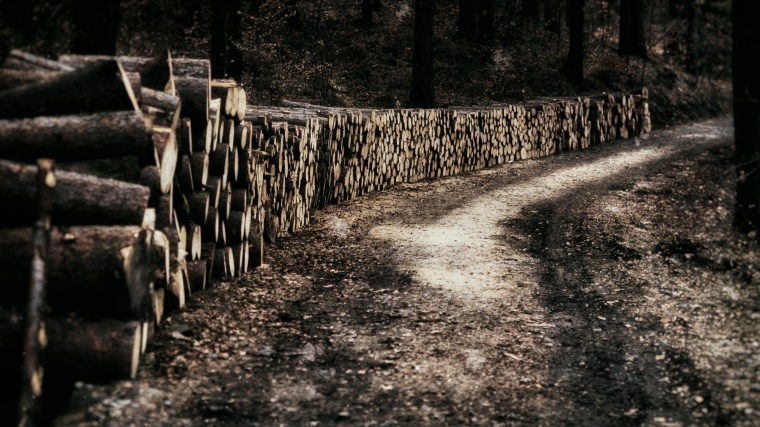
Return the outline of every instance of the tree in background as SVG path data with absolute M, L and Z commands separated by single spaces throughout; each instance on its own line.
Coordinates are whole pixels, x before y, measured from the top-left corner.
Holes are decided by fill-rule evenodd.
M 647 55 L 646 40 L 644 28 L 644 0 L 621 0 L 620 5 L 620 21 L 619 44 L 618 51 L 620 55 L 626 56 L 631 55 L 646 59 Z
M 477 11 L 478 7 L 477 1 L 471 0 L 459 0 L 458 5 L 458 15 L 457 36 L 465 39 L 469 41 L 474 41 L 477 39 L 478 27 Z
M 570 29 L 570 42 L 568 55 L 564 64 L 563 72 L 572 84 L 581 90 L 584 90 L 584 74 L 583 70 L 584 66 L 584 0 L 568 0 L 568 22 Z
M 494 39 L 494 0 L 478 0 L 478 40 L 481 45 L 492 48 Z
M 210 54 L 212 78 L 231 78 L 241 82 L 242 74 L 242 53 L 239 48 L 242 38 L 240 15 L 241 0 L 213 0 L 212 5 L 211 54 Z
M 361 14 L 359 22 L 362 26 L 368 27 L 374 25 L 373 16 L 373 12 L 380 10 L 381 6 L 380 0 L 361 0 Z
M 71 49 L 73 53 L 115 55 L 120 17 L 120 0 L 74 0 L 72 4 L 72 22 L 74 29 Z
M 415 16 L 412 71 L 412 82 L 410 94 L 410 103 L 412 108 L 433 108 L 435 104 L 435 94 L 433 80 L 433 31 L 435 7 L 435 0 L 415 0 Z
M 736 165 L 737 171 L 737 189 L 734 225 L 746 232 L 760 232 L 760 66 L 756 60 L 760 53 L 760 26 L 757 21 L 760 17 L 760 3 L 756 0 L 733 0 L 733 51 L 732 55 Z

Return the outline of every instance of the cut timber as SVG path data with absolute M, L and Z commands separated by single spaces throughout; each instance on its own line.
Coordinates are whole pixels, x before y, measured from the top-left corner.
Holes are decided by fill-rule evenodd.
M 9 52 L 8 56 L 3 64 L 3 68 L 17 69 L 27 71 L 54 71 L 69 72 L 74 71 L 74 68 L 65 64 L 32 54 L 15 49 L 14 49 Z
M 190 169 L 191 169 L 194 186 L 198 189 L 203 189 L 207 185 L 209 166 L 209 157 L 207 153 L 203 152 L 196 152 L 192 154 L 190 161 Z
M 191 194 L 188 200 L 190 211 L 190 216 L 192 220 L 199 224 L 206 224 L 209 212 L 209 193 L 201 191 L 196 191 Z
M 147 145 L 145 137 L 147 130 L 141 113 L 132 111 L 104 112 L 92 114 L 55 117 L 38 117 L 29 119 L 9 120 L 0 120 L 0 150 L 4 158 L 26 161 L 32 161 L 40 157 L 54 158 L 58 161 L 65 161 L 110 158 L 139 154 L 145 152 Z
M 228 219 L 226 222 L 226 232 L 227 244 L 239 244 L 244 240 L 246 231 L 245 229 L 246 223 L 246 216 L 245 212 L 235 211 L 231 211 Z
M 59 225 L 141 225 L 150 196 L 150 188 L 140 185 L 71 172 L 60 171 L 56 173 L 57 187 L 54 197 L 52 222 Z M 36 167 L 0 159 L 0 196 L 5 204 L 14 208 L 7 209 L 0 226 L 13 226 L 30 225 L 34 217 L 35 183 Z
M 53 167 L 54 162 L 49 159 L 41 159 L 37 161 L 36 188 L 37 198 L 36 209 L 36 219 L 33 231 L 33 255 L 30 267 L 31 271 L 26 313 L 26 327 L 24 333 L 24 352 L 22 381 L 19 404 L 20 417 L 32 426 L 41 421 L 42 413 L 41 400 L 45 349 L 47 342 L 45 323 L 46 288 L 47 284 L 46 263 L 50 226 L 50 217 L 53 207 L 53 199 L 56 183 Z
M 171 128 L 165 127 L 153 127 L 152 141 L 154 145 L 156 156 L 159 160 L 160 180 L 160 188 L 162 193 L 167 193 L 172 185 L 177 165 L 178 157 L 179 152 L 176 139 L 176 134 Z
M 7 69 L 0 69 L 0 91 L 11 89 L 30 84 L 34 84 L 44 82 L 61 76 L 62 72 L 58 71 L 35 71 L 27 70 L 27 71 Z
M 249 265 L 253 268 L 258 268 L 263 264 L 265 245 L 259 222 L 253 220 L 250 228 L 248 245 L 249 247 Z
M 136 110 L 132 90 L 116 61 L 108 61 L 83 68 L 37 84 L 31 84 L 0 92 L 0 118 L 18 118 L 86 113 L 103 111 Z
M 153 118 L 153 123 L 158 125 L 165 126 L 175 129 L 178 129 L 181 109 L 181 103 L 180 98 L 166 93 L 143 87 L 140 91 L 140 96 L 139 101 L 142 111 Z
M 203 259 L 198 259 L 187 263 L 188 273 L 190 281 L 190 286 L 193 291 L 198 291 L 202 290 L 206 288 L 208 268 L 207 267 L 207 260 Z
M 155 257 L 152 248 L 152 231 L 144 230 L 137 226 L 85 226 L 52 229 L 48 257 L 48 304 L 56 310 L 78 310 L 82 312 L 126 319 L 146 319 L 149 312 L 150 289 L 155 269 Z M 0 290 L 0 300 L 16 306 L 23 303 L 28 287 L 29 271 L 27 267 L 32 258 L 31 229 L 0 229 L 0 266 L 4 273 L 4 285 Z
M 188 117 L 195 123 L 204 123 L 208 121 L 209 117 L 210 86 L 209 81 L 201 78 L 187 77 L 176 77 L 175 82 L 179 97 L 182 99 L 182 112 L 183 116 Z
M 89 321 L 73 317 L 48 321 L 49 339 L 46 368 L 46 375 L 54 380 L 74 382 L 79 381 L 102 384 L 114 381 L 134 378 L 138 369 L 141 343 L 141 326 L 139 321 L 123 321 L 108 319 Z
M 170 95 L 175 95 L 175 84 L 173 75 L 171 55 L 168 50 L 163 53 L 147 60 L 142 64 L 136 70 L 141 76 L 142 83 L 145 87 L 163 92 Z

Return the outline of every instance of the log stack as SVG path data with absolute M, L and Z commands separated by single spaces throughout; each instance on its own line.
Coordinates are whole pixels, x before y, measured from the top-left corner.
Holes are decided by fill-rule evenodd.
M 608 94 L 596 97 L 566 99 L 548 98 L 525 103 L 496 105 L 489 107 L 454 107 L 425 110 L 406 109 L 378 110 L 330 108 L 285 100 L 280 107 L 249 106 L 245 117 L 263 141 L 262 151 L 266 152 L 265 166 L 266 176 L 264 209 L 259 214 L 267 241 L 299 230 L 308 224 L 310 211 L 328 204 L 340 203 L 370 192 L 385 189 L 396 183 L 450 176 L 516 161 L 543 157 L 649 132 L 651 128 L 648 105 L 648 92 L 645 88 L 635 94 Z
M 210 276 L 237 276 L 263 261 L 263 234 L 258 215 L 263 205 L 264 166 L 258 162 L 267 155 L 258 151 L 261 138 L 245 120 L 245 91 L 232 81 L 211 81 L 209 61 L 171 58 L 169 54 L 148 58 L 67 55 L 53 61 L 14 50 L 0 70 L 0 192 L 6 201 L 0 223 L 0 265 L 6 270 L 6 285 L 0 291 L 0 365 L 13 381 L 3 382 L 3 394 L 18 392 L 21 343 L 33 250 L 32 231 L 35 215 L 36 160 L 41 157 L 55 159 L 57 186 L 52 207 L 50 241 L 47 253 L 47 334 L 45 390 L 78 380 L 101 382 L 135 376 L 139 359 L 156 327 L 169 311 L 182 308 L 191 292 L 208 287 Z M 17 414 L 19 398 L 3 398 L 5 414 Z
M 49 243 L 47 247 L 47 309 L 42 324 L 47 335 L 45 383 L 83 380 L 99 382 L 134 376 L 141 353 L 167 312 L 184 307 L 188 297 L 212 284 L 211 277 L 238 276 L 262 264 L 266 245 L 308 226 L 311 211 L 401 183 L 460 174 L 515 161 L 543 157 L 650 132 L 647 89 L 631 94 L 614 94 L 572 99 L 546 98 L 524 103 L 438 109 L 342 109 L 285 101 L 278 107 L 246 106 L 246 93 L 235 81 L 210 79 L 210 61 L 172 58 L 168 53 L 151 58 L 67 55 L 53 61 L 13 50 L 0 71 L 0 193 L 6 200 L 0 222 L 0 265 L 4 268 L 7 285 L 0 289 L 0 368 L 8 371 L 9 384 L 20 384 L 21 348 L 33 248 L 32 235 L 37 167 L 32 164 L 42 157 L 55 160 L 56 166 Z M 4 413 L 17 411 L 13 403 Z

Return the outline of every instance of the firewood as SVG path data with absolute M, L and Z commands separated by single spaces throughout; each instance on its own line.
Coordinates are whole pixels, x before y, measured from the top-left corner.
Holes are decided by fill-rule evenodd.
M 137 111 L 136 100 L 119 64 L 115 61 L 108 61 L 83 68 L 37 84 L 31 84 L 0 92 L 0 118 L 20 118 L 111 111 L 128 110 Z
M 5 158 L 27 161 L 32 161 L 40 157 L 50 157 L 62 162 L 76 160 L 111 158 L 142 153 L 147 147 L 145 136 L 147 130 L 141 113 L 132 111 L 102 112 L 93 114 L 53 117 L 41 117 L 13 120 L 0 120 L 0 150 Z
M 60 225 L 140 225 L 149 201 L 150 189 L 144 186 L 72 172 L 60 171 L 56 173 L 57 188 L 53 198 L 52 223 Z M 4 215 L 1 226 L 12 227 L 30 224 L 34 215 L 35 181 L 36 167 L 4 160 L 0 160 L 0 194 L 5 202 L 14 207 Z
M 146 319 L 149 311 L 149 293 L 153 275 L 155 261 L 152 246 L 152 232 L 136 226 L 82 226 L 52 229 L 48 254 L 48 302 L 52 308 L 62 310 L 78 310 L 83 313 L 100 314 L 126 319 Z M 31 229 L 0 229 L 0 260 L 8 285 L 0 289 L 0 299 L 17 307 L 26 295 L 29 273 L 25 266 L 32 260 Z

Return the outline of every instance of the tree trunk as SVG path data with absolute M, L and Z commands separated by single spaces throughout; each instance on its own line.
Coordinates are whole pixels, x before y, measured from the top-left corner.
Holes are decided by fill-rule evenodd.
M 583 43 L 584 35 L 584 0 L 568 0 L 568 6 L 570 30 L 570 45 L 568 54 L 564 66 L 564 72 L 567 77 L 574 85 L 582 90 L 584 89 L 584 75 L 583 71 L 584 63 L 584 47 Z
M 620 9 L 620 17 L 619 54 L 624 56 L 631 55 L 646 59 L 647 55 L 646 40 L 644 28 L 644 0 L 621 0 Z
M 88 66 L 78 70 L 63 74 L 57 78 L 0 92 L 0 118 L 21 118 L 47 115 L 49 116 L 82 113 L 125 110 L 135 110 L 135 100 L 125 75 L 116 61 L 105 61 Z
M 372 15 L 373 9 L 373 0 L 362 0 L 361 9 L 361 15 L 359 21 L 360 24 L 365 27 L 369 27 L 373 25 L 373 19 Z
M 52 223 L 58 225 L 140 225 L 142 221 L 149 200 L 150 190 L 144 186 L 72 172 L 58 171 L 56 175 L 57 187 L 54 197 Z M 35 183 L 36 167 L 4 160 L 0 160 L 0 195 L 6 207 L 4 217 L 0 223 L 0 227 L 31 225 L 34 217 Z
M 457 36 L 465 39 L 469 41 L 476 41 L 478 32 L 477 19 L 477 1 L 471 0 L 459 0 L 458 5 L 459 5 L 458 12 L 458 29 Z
M 760 55 L 760 27 L 755 20 L 760 14 L 760 2 L 753 0 L 733 0 L 733 85 L 736 163 L 738 179 L 734 225 L 746 232 L 760 232 L 760 167 L 760 103 L 756 100 L 760 99 L 760 67 L 755 59 Z
M 220 0 L 212 2 L 211 59 L 211 72 L 213 78 L 231 78 L 241 82 L 242 72 L 242 53 L 238 47 L 242 40 L 242 36 L 239 9 L 241 4 L 241 0 Z
M 415 20 L 412 82 L 410 103 L 413 108 L 433 108 L 435 104 L 433 58 L 433 33 L 435 6 L 435 0 L 415 0 Z
M 52 117 L 40 117 L 16 120 L 0 120 L 0 151 L 5 158 L 30 162 L 41 157 L 53 158 L 60 162 L 120 157 L 130 155 L 143 154 L 147 148 L 146 129 L 142 113 L 133 111 L 120 111 L 118 112 L 103 112 L 94 114 Z
M 489 48 L 493 46 L 494 32 L 494 0 L 478 0 L 478 39 L 481 44 Z
M 688 0 L 687 7 L 687 68 L 692 72 L 698 71 L 699 63 L 700 27 L 700 6 L 698 5 L 696 0 Z
M 51 234 L 47 265 L 48 277 L 48 302 L 51 307 L 62 310 L 79 310 L 83 313 L 97 314 L 127 319 L 145 319 L 149 312 L 149 289 L 155 270 L 153 252 L 151 247 L 152 233 L 137 226 L 87 226 L 54 229 Z M 0 290 L 0 300 L 16 306 L 23 302 L 28 288 L 29 271 L 27 267 L 32 258 L 31 229 L 0 229 L 0 265 L 4 273 L 4 284 Z
M 114 55 L 116 50 L 117 35 L 119 30 L 120 10 L 120 0 L 73 0 L 72 15 L 74 27 L 74 38 L 72 46 L 72 52 L 82 54 L 95 54 Z

